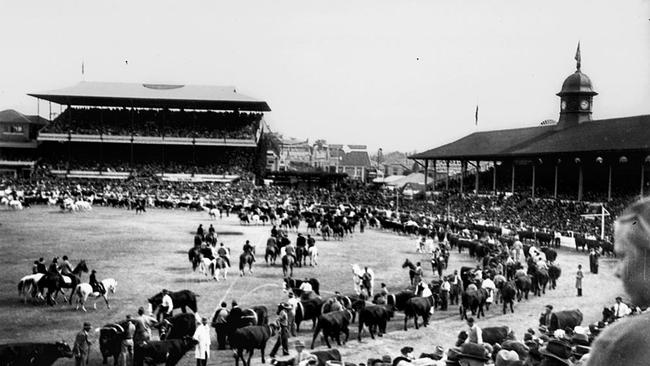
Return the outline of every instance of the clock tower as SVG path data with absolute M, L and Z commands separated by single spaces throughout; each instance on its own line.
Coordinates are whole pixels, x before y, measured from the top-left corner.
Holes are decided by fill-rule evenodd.
M 560 117 L 556 128 L 563 129 L 575 126 L 581 123 L 591 121 L 593 96 L 598 94 L 593 89 L 591 81 L 589 77 L 581 72 L 581 64 L 580 47 L 579 43 L 575 59 L 577 60 L 576 70 L 573 74 L 567 77 L 563 83 L 561 91 L 556 95 L 560 97 Z

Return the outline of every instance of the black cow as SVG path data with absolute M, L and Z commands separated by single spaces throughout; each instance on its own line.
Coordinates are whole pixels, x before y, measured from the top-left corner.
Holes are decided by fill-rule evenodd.
M 326 366 L 328 361 L 341 361 L 341 357 L 340 352 L 336 349 L 329 349 L 331 350 L 319 351 L 314 351 L 310 353 L 317 357 L 318 361 L 317 366 Z M 294 366 L 294 358 L 286 361 L 282 361 L 272 360 L 271 364 L 274 366 Z
M 486 343 L 494 346 L 496 344 L 501 344 L 506 341 L 510 340 L 513 341 L 517 339 L 514 332 L 510 327 L 506 326 L 496 326 L 494 327 L 486 327 L 481 329 L 482 333 L 482 339 L 483 343 Z M 458 336 L 456 344 L 457 348 L 464 343 L 468 336 L 467 331 L 461 331 Z
M 170 292 L 170 296 L 172 300 L 175 309 L 180 308 L 184 314 L 187 308 L 191 309 L 195 314 L 198 311 L 196 298 L 200 296 L 189 290 L 180 290 L 182 291 Z M 163 293 L 161 292 L 148 299 L 149 304 L 151 305 L 151 309 L 152 313 L 156 312 L 159 308 L 162 302 Z M 158 312 L 158 319 L 162 315 Z
M 546 325 L 551 333 L 552 332 L 558 329 L 564 329 L 568 327 L 572 329 L 576 326 L 578 326 L 582 323 L 583 317 L 582 313 L 578 308 L 573 310 L 566 310 L 554 312 L 551 315 L 550 324 L 544 324 L 544 317 L 540 317 L 540 325 Z
M 466 319 L 467 317 L 466 313 L 468 309 L 471 311 L 472 315 L 476 315 L 479 320 L 481 316 L 485 316 L 483 308 L 486 304 L 487 296 L 488 298 L 487 290 L 482 288 L 478 289 L 474 289 L 470 287 L 470 288 L 465 290 L 461 296 L 461 305 L 459 308 L 461 319 Z
M 389 294 L 387 297 L 387 304 L 395 310 L 401 311 L 405 308 L 407 301 L 411 298 L 416 296 L 414 292 L 406 290 L 408 291 L 402 291 L 395 294 Z
M 557 258 L 557 251 L 554 249 L 547 247 L 543 247 L 545 248 L 541 248 L 541 250 L 545 255 L 547 260 L 551 262 L 555 262 Z
M 346 310 L 337 311 L 324 314 L 319 317 L 318 322 L 314 330 L 311 346 L 312 350 L 314 348 L 315 340 L 322 329 L 324 339 L 328 347 L 331 348 L 329 338 L 336 340 L 337 345 L 341 346 L 340 333 L 344 333 L 346 337 L 342 344 L 346 343 L 349 337 L 349 326 L 352 316 L 352 312 L 346 309 Z
M 321 314 L 321 310 L 324 302 L 321 298 L 315 298 L 313 299 L 300 301 L 297 305 L 295 316 L 296 332 L 299 332 L 299 326 L 302 321 L 308 320 L 312 320 L 313 324 L 312 328 L 316 328 L 316 322 Z
M 199 343 L 191 337 L 187 336 L 181 339 L 177 339 L 160 341 L 149 341 L 139 346 L 136 345 L 134 352 L 134 366 L 143 366 L 145 362 L 149 365 L 155 365 L 163 363 L 167 366 L 175 366 L 189 350 Z
M 304 279 L 306 280 L 294 279 L 290 277 L 283 279 L 284 283 L 284 289 L 288 291 L 289 290 L 293 291 L 294 294 L 298 297 L 302 295 L 302 290 L 301 292 L 300 287 L 304 282 L 308 282 L 311 286 L 313 291 L 316 295 L 320 295 L 319 288 L 320 290 L 320 284 L 318 279 L 314 278 Z
M 160 336 L 160 340 L 182 339 L 185 336 L 193 336 L 196 329 L 197 320 L 195 315 L 187 313 L 185 314 L 179 314 L 172 317 L 161 322 L 159 328 Z
M 227 327 L 229 336 L 237 329 L 249 326 L 255 326 L 253 325 L 262 326 L 268 324 L 268 309 L 264 306 L 253 306 L 248 309 L 242 309 L 240 313 L 235 313 L 231 312 L 227 318 Z
M 503 304 L 503 313 L 506 314 L 507 310 L 507 306 L 509 303 L 511 312 L 514 313 L 514 309 L 513 308 L 515 299 L 517 295 L 517 288 L 514 281 L 511 280 L 505 283 L 500 290 Z
M 550 265 L 548 271 L 550 283 L 549 289 L 555 289 L 557 285 L 557 281 L 561 275 L 561 269 L 559 266 L 555 265 Z
M 128 320 L 124 320 L 117 323 L 108 324 L 100 328 L 99 343 L 100 353 L 102 354 L 103 364 L 106 364 L 108 357 L 113 357 L 114 365 L 117 366 L 120 358 L 122 340 L 125 338 L 125 329 L 127 329 Z
M 368 328 L 372 339 L 374 339 L 375 330 L 378 328 L 378 336 L 381 337 L 386 333 L 386 326 L 388 321 L 393 317 L 394 313 L 391 306 L 377 305 L 373 305 L 369 306 L 365 306 L 359 313 L 358 334 L 358 341 L 361 342 L 361 333 L 365 324 Z
M 532 281 L 530 277 L 531 276 L 524 275 L 523 276 L 519 276 L 515 279 L 515 283 L 517 290 L 517 301 L 521 301 L 522 297 L 525 297 L 526 301 L 528 299 L 528 295 L 532 287 Z
M 276 325 L 273 324 L 269 325 L 252 325 L 237 329 L 233 332 L 229 338 L 229 344 L 234 351 L 235 365 L 238 366 L 240 358 L 244 366 L 250 365 L 250 361 L 254 352 L 254 349 L 260 349 L 261 353 L 261 359 L 262 363 L 266 363 L 264 357 L 266 345 L 269 339 L 275 335 L 276 329 Z M 246 350 L 248 354 L 247 360 L 244 357 L 244 350 Z
M 50 366 L 58 359 L 62 357 L 68 358 L 72 358 L 73 354 L 69 345 L 64 342 L 58 342 L 54 343 L 13 343 L 0 345 L 0 365 L 5 366 L 24 366 Z
M 428 325 L 434 300 L 432 296 L 428 297 L 413 297 L 407 300 L 404 310 L 405 315 L 404 322 L 404 330 L 407 331 L 407 323 L 408 319 L 412 317 L 414 320 L 415 328 L 419 330 L 418 320 L 417 320 L 420 315 L 423 319 L 423 326 L 425 327 Z

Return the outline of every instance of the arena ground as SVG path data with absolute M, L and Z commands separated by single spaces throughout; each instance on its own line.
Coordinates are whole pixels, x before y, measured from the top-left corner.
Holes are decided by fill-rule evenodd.
M 125 318 L 125 314 L 134 314 L 139 306 L 146 304 L 146 298 L 165 288 L 172 290 L 189 289 L 199 294 L 199 313 L 210 316 L 220 301 L 237 299 L 242 306 L 266 304 L 274 315 L 276 304 L 286 298 L 281 289 L 282 268 L 266 266 L 260 253 L 252 275 L 240 278 L 236 270 L 230 270 L 228 281 L 216 283 L 192 271 L 185 252 L 192 246 L 192 234 L 200 222 L 207 228 L 209 222 L 207 213 L 176 210 L 153 210 L 138 216 L 132 211 L 99 207 L 88 213 L 62 213 L 54 207 L 36 207 L 21 211 L 0 211 L 0 343 L 67 340 L 71 345 L 83 321 L 90 321 L 94 327 Z M 415 238 L 401 237 L 383 231 L 369 230 L 341 242 L 318 242 L 320 255 L 318 267 L 295 269 L 294 277 L 318 277 L 325 297 L 336 290 L 346 293 L 353 293 L 351 262 L 370 266 L 377 273 L 376 286 L 385 281 L 392 292 L 407 286 L 408 275 L 401 265 L 405 258 L 426 261 L 427 256 L 415 253 Z M 558 257 L 563 270 L 558 289 L 515 305 L 515 314 L 503 315 L 494 307 L 478 322 L 481 326 L 510 325 L 520 339 L 527 328 L 536 328 L 539 314 L 548 302 L 557 309 L 580 308 L 585 315 L 585 323 L 599 320 L 603 305 L 612 303 L 615 296 L 623 293 L 620 283 L 613 275 L 616 259 L 601 259 L 600 275 L 589 274 L 587 255 L 563 248 Z M 74 266 L 81 259 L 86 259 L 90 268 L 97 270 L 99 279 L 111 277 L 118 281 L 117 293 L 112 296 L 110 311 L 100 301 L 96 311 L 90 306 L 87 314 L 66 305 L 44 306 L 21 303 L 15 287 L 19 278 L 30 273 L 32 261 L 42 256 L 49 262 L 53 256 L 69 255 Z M 458 333 L 466 325 L 459 319 L 457 307 L 453 305 L 448 312 L 436 312 L 429 327 L 415 331 L 410 321 L 408 332 L 401 331 L 403 315 L 399 312 L 389 326 L 389 334 L 373 342 L 366 334 L 361 344 L 356 341 L 356 324 L 352 325 L 351 340 L 340 349 L 346 361 L 358 363 L 385 354 L 396 356 L 403 345 L 413 345 L 416 353 L 433 351 L 435 345 L 452 346 Z M 247 238 L 263 249 L 270 227 L 240 226 L 236 216 L 213 221 L 221 240 L 233 250 L 236 259 L 244 242 Z M 216 341 L 213 333 L 213 350 L 210 364 L 234 364 L 231 351 L 216 351 Z M 575 269 L 580 262 L 585 267 L 584 298 L 575 297 Z M 450 270 L 465 265 L 473 265 L 467 254 L 451 253 Z M 96 342 L 91 354 L 91 365 L 101 365 L 101 358 Z M 179 365 L 194 365 L 193 352 L 189 352 Z M 302 340 L 311 342 L 311 333 L 308 326 L 299 334 Z M 72 360 L 59 360 L 55 365 L 73 365 Z M 260 364 L 259 352 L 255 353 L 253 364 Z M 430 266 L 424 265 L 426 275 L 431 278 Z M 81 280 L 88 282 L 88 273 Z

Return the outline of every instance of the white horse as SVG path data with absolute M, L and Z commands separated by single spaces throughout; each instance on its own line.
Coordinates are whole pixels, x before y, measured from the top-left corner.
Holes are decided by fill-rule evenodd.
M 74 204 L 77 208 L 78 211 L 91 211 L 92 209 L 92 204 L 86 201 L 80 200 L 78 202 L 77 200 Z
M 310 261 L 310 266 L 314 266 L 318 265 L 317 263 L 318 251 L 317 247 L 315 245 L 308 248 L 309 259 Z
M 208 214 L 210 219 L 216 220 L 217 216 L 218 213 L 219 215 L 219 211 L 217 208 L 213 208 L 211 209 L 207 207 L 203 206 L 200 206 L 204 209 L 203 210 L 207 211 Z
M 78 295 L 77 305 L 75 310 L 79 310 L 79 305 L 85 313 L 87 311 L 84 305 L 89 296 L 95 297 L 95 301 L 93 306 L 96 311 L 96 303 L 98 298 L 101 297 L 105 300 L 108 309 L 110 309 L 108 298 L 108 293 L 115 293 L 117 284 L 117 280 L 110 278 L 101 281 L 105 291 L 104 295 L 99 292 L 93 292 L 92 286 L 88 283 L 82 283 L 77 286 L 71 296 Z
M 212 260 L 201 256 L 200 258 L 199 271 L 206 276 L 212 276 L 215 280 L 220 281 L 220 276 L 222 276 L 224 280 L 227 280 L 228 266 L 222 257 L 216 258 Z
M 13 209 L 14 210 L 23 210 L 23 206 L 21 202 L 18 200 L 10 200 L 8 204 L 9 208 Z
M 356 263 L 351 265 L 352 266 L 354 290 L 357 294 L 361 294 L 363 285 L 362 282 L 362 277 L 365 271 Z M 369 290 L 370 294 L 373 294 L 374 284 L 375 275 L 372 269 L 368 268 L 368 272 L 371 276 L 371 281 Z
M 26 303 L 27 298 L 28 294 L 35 298 L 37 288 L 37 284 L 40 279 L 45 275 L 41 273 L 29 275 L 23 277 L 19 280 L 18 287 L 17 285 L 19 296 L 23 296 L 23 302 Z

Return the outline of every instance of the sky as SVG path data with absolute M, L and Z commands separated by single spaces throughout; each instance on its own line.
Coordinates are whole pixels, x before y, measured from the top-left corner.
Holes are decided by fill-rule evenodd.
M 16 1 L 0 0 L 0 28 L 2 51 L 0 74 L 0 108 L 47 116 L 47 104 L 38 102 L 25 94 L 70 86 L 81 80 L 236 86 L 238 92 L 268 102 L 272 110 L 264 116 L 271 129 L 288 137 L 324 139 L 331 143 L 366 144 L 371 152 L 378 150 L 415 152 L 430 149 L 475 131 L 532 126 L 559 116 L 559 92 L 563 79 L 575 71 L 575 47 L 580 40 L 583 72 L 590 77 L 599 95 L 594 98 L 593 119 L 650 114 L 650 0 L 560 0 L 538 1 L 473 0 L 317 1 L 300 0 L 246 1 Z M 475 112 L 478 104 L 480 118 L 475 126 Z

